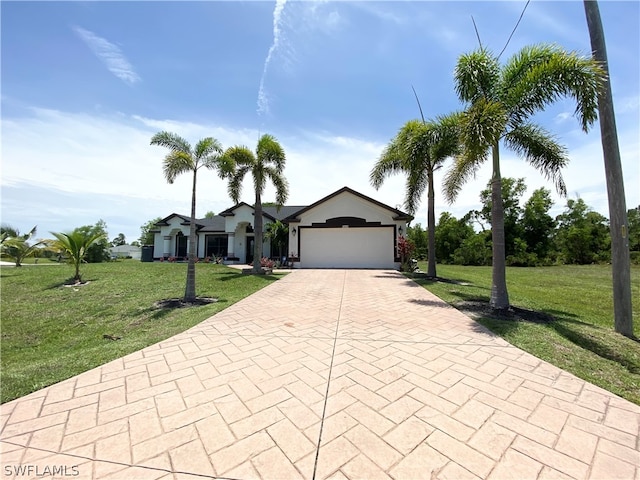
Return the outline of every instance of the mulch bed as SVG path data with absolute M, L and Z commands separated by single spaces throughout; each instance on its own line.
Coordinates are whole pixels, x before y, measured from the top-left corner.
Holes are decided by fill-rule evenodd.
M 174 298 L 161 300 L 154 303 L 154 308 L 161 309 L 166 309 L 183 308 L 208 305 L 217 302 L 218 298 L 208 297 L 198 297 L 193 301 L 186 302 L 181 298 Z

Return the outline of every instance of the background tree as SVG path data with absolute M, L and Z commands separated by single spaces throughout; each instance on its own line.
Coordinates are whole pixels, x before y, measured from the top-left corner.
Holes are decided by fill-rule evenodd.
M 123 233 L 119 233 L 111 242 L 111 246 L 115 247 L 118 246 L 126 245 L 126 238 L 124 234 Z
M 518 244 L 517 240 L 522 239 L 523 229 L 520 220 L 521 212 L 520 201 L 527 188 L 523 178 L 518 179 L 506 177 L 502 179 L 501 188 L 501 197 L 503 206 L 504 218 L 505 250 L 505 254 L 507 258 L 516 254 Z M 481 191 L 480 196 L 482 207 L 480 214 L 485 221 L 491 225 L 492 219 L 492 186 L 491 181 L 487 184 L 487 189 Z
M 75 269 L 73 280 L 78 283 L 82 281 L 80 273 L 80 265 L 88 254 L 88 250 L 92 245 L 101 240 L 106 240 L 104 233 L 87 231 L 79 229 L 75 229 L 72 233 L 64 233 L 50 232 L 57 240 L 54 247 L 67 254 Z
M 638 207 L 628 210 L 627 215 L 629 227 L 628 229 L 629 233 L 629 246 L 636 263 L 640 261 L 640 205 Z
M 577 264 L 590 264 L 609 260 L 610 237 L 608 229 L 608 220 L 600 214 L 591 210 L 582 199 L 578 197 L 577 201 L 569 198 L 565 211 L 557 217 L 558 226 L 557 237 L 557 243 L 564 263 Z
M 276 203 L 279 207 L 284 204 L 288 197 L 288 184 L 283 174 L 286 158 L 284 150 L 273 136 L 266 134 L 259 139 L 255 153 L 245 146 L 235 146 L 227 149 L 224 156 L 237 166 L 235 172 L 230 178 L 228 189 L 229 195 L 235 203 L 239 203 L 242 190 L 242 184 L 245 176 L 250 173 L 253 180 L 255 198 L 254 207 L 254 248 L 253 269 L 254 273 L 260 273 L 262 269 L 260 264 L 263 254 L 263 221 L 262 198 L 268 179 L 276 187 Z
M 160 222 L 162 219 L 161 217 L 157 217 L 151 220 L 150 220 L 144 224 L 140 227 L 140 234 L 139 241 L 141 245 L 154 245 L 154 233 L 152 232 L 155 228 L 156 223 Z
M 615 331 L 629 337 L 633 337 L 633 318 L 631 294 L 631 282 L 628 225 L 623 174 L 620 155 L 609 71 L 604 33 L 597 0 L 583 0 L 594 60 L 601 65 L 605 73 L 598 97 L 598 108 L 600 116 L 600 125 L 608 198 L 610 221 L 611 247 Z
M 434 171 L 441 167 L 445 160 L 459 152 L 458 129 L 459 115 L 453 114 L 430 121 L 411 120 L 407 122 L 386 147 L 370 173 L 370 182 L 377 189 L 381 186 L 385 178 L 393 174 L 402 173 L 407 175 L 405 200 L 404 204 L 409 213 L 414 214 L 426 188 L 428 199 L 427 229 L 428 235 L 428 260 L 427 275 L 436 278 L 435 220 L 435 202 Z
M 418 223 L 414 226 L 408 226 L 406 231 L 406 235 L 407 239 L 413 243 L 415 248 L 414 255 L 417 260 L 423 260 L 427 259 L 428 253 L 428 236 L 427 232 L 422 227 L 420 223 Z M 436 257 L 437 255 L 437 249 L 436 251 Z
M 468 238 L 474 236 L 474 230 L 465 219 L 458 220 L 448 212 L 444 212 L 440 215 L 435 232 L 435 244 L 436 254 L 442 263 L 454 263 L 454 258 L 456 250 L 460 248 L 463 242 Z
M 85 252 L 84 259 L 89 263 L 99 263 L 110 260 L 110 244 L 108 240 L 107 223 L 101 219 L 94 225 L 87 225 L 76 228 L 73 232 L 78 232 L 82 235 L 89 237 L 94 236 L 98 236 L 98 239 L 90 244 Z
M 526 243 L 528 253 L 535 255 L 536 264 L 550 264 L 554 255 L 553 238 L 556 222 L 548 213 L 553 205 L 550 189 L 540 188 L 534 191 L 523 207 L 521 223 L 522 225 L 522 237 Z
M 204 218 L 211 219 L 215 217 L 216 215 L 213 211 L 209 211 L 205 214 Z
M 35 255 L 39 250 L 42 245 L 47 242 L 41 241 L 29 243 L 35 234 L 37 226 L 34 226 L 28 234 L 21 235 L 19 231 L 9 226 L 3 226 L 0 232 L 2 239 L 1 247 L 2 253 L 14 261 L 16 267 L 21 267 L 24 259 Z
M 279 219 L 274 222 L 270 223 L 267 225 L 265 237 L 270 239 L 272 244 L 278 248 L 278 260 L 282 259 L 283 253 L 283 247 L 287 244 L 288 238 L 289 229 L 287 225 L 283 224 Z
M 455 89 L 459 99 L 468 105 L 461 119 L 461 137 L 464 148 L 445 177 L 445 196 L 449 202 L 453 202 L 463 185 L 492 154 L 492 284 L 490 305 L 498 311 L 510 307 L 506 281 L 506 268 L 504 214 L 501 195 L 500 143 L 510 148 L 554 182 L 559 193 L 565 195 L 566 189 L 560 170 L 569 160 L 566 149 L 558 143 L 552 135 L 540 126 L 530 121 L 531 116 L 562 97 L 571 97 L 578 102 L 575 113 L 584 131 L 597 119 L 597 95 L 604 73 L 596 61 L 562 49 L 556 46 L 538 45 L 523 48 L 502 66 L 497 57 L 484 48 L 460 56 L 455 69 Z
M 208 137 L 200 140 L 193 149 L 185 139 L 174 133 L 163 131 L 153 136 L 151 140 L 151 145 L 159 145 L 167 148 L 171 151 L 165 156 L 163 164 L 163 172 L 168 183 L 172 184 L 179 175 L 188 172 L 192 173 L 191 207 L 189 241 L 187 274 L 184 301 L 189 302 L 196 300 L 195 260 L 196 256 L 196 190 L 198 170 L 203 167 L 207 169 L 216 170 L 222 179 L 230 174 L 233 168 L 232 164 L 222 158 L 222 148 L 218 140 Z

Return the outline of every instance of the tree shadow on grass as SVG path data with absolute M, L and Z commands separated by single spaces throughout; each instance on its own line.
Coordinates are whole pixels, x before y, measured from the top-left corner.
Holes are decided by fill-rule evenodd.
M 577 320 L 565 318 L 551 325 L 555 331 L 570 342 L 603 358 L 619 364 L 633 374 L 640 374 L 640 341 L 637 337 L 629 338 L 590 324 Z
M 461 299 L 453 303 L 454 307 L 478 321 L 499 335 L 506 335 L 510 332 L 519 329 L 523 322 L 548 326 L 568 341 L 578 347 L 587 350 L 604 359 L 617 363 L 633 374 L 640 374 L 640 339 L 624 337 L 606 329 L 580 320 L 578 316 L 570 312 L 554 309 L 537 311 L 523 308 L 512 305 L 507 312 L 494 311 L 490 306 L 488 298 L 457 292 L 453 294 Z

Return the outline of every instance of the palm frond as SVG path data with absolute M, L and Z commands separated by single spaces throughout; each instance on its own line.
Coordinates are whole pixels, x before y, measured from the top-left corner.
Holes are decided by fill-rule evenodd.
M 171 132 L 163 131 L 154 135 L 151 140 L 150 145 L 157 145 L 166 147 L 173 151 L 177 151 L 182 152 L 186 154 L 191 154 L 191 145 L 182 137 L 177 134 Z
M 284 170 L 286 160 L 286 156 L 283 148 L 273 136 L 268 134 L 265 134 L 259 139 L 256 151 L 256 155 L 258 162 L 266 165 L 269 164 L 273 164 L 280 173 Z
M 417 168 L 413 169 L 410 169 L 407 179 L 406 186 L 406 192 L 404 204 L 407 210 L 411 215 L 415 214 L 421 199 L 428 185 L 428 180 L 430 173 L 429 168 Z
M 182 151 L 173 150 L 165 156 L 163 163 L 163 173 L 168 183 L 171 184 L 175 181 L 176 177 L 183 173 L 190 171 L 194 171 L 196 167 L 195 166 L 191 155 Z
M 403 157 L 400 146 L 395 138 L 385 147 L 378 160 L 372 169 L 369 177 L 371 185 L 377 190 L 381 187 L 385 179 L 393 174 L 399 173 L 403 171 Z
M 493 99 L 495 95 L 495 87 L 499 85 L 500 69 L 498 60 L 484 47 L 467 54 L 462 55 L 457 62 L 454 72 L 454 79 L 455 91 L 461 101 L 466 102 L 474 103 L 480 98 Z
M 432 165 L 435 169 L 444 162 L 447 158 L 456 156 L 460 154 L 462 150 L 461 138 L 462 112 L 457 112 L 443 116 L 438 116 L 432 123 L 432 144 L 430 150 L 430 156 Z
M 252 166 L 256 163 L 256 159 L 255 155 L 248 147 L 244 146 L 234 146 L 229 148 L 225 151 L 224 156 L 229 157 L 234 164 L 239 167 Z
M 204 161 L 208 157 L 213 157 L 221 155 L 223 152 L 222 146 L 218 140 L 212 137 L 207 137 L 200 140 L 196 145 L 194 149 L 194 155 L 196 159 Z
M 236 170 L 234 174 L 229 178 L 228 189 L 228 193 L 233 202 L 237 204 L 239 201 L 242 191 L 243 181 L 245 176 L 250 170 L 250 165 L 240 165 Z
M 505 144 L 519 155 L 525 158 L 527 162 L 541 172 L 548 180 L 553 181 L 557 191 L 561 195 L 566 195 L 566 186 L 562 177 L 561 169 L 567 165 L 569 160 L 568 153 L 565 147 L 559 144 L 556 140 L 548 131 L 537 125 L 527 123 L 519 126 L 506 134 L 504 138 Z
M 270 166 L 264 168 L 265 177 L 268 177 L 271 182 L 275 186 L 276 190 L 276 203 L 278 207 L 282 206 L 286 202 L 289 195 L 289 186 L 287 180 L 277 168 Z
M 599 89 L 606 79 L 605 72 L 595 60 L 589 56 L 582 56 L 575 52 L 569 52 L 555 45 L 537 45 L 525 48 L 509 60 L 504 69 L 503 86 L 503 99 L 510 114 L 510 124 L 514 127 L 545 107 L 563 97 L 573 98 L 576 102 L 575 115 L 585 133 L 598 117 L 597 101 Z
M 488 149 L 498 143 L 506 128 L 507 118 L 507 114 L 501 102 L 491 101 L 481 98 L 472 104 L 460 117 L 459 129 L 460 141 L 464 149 L 464 155 L 468 157 L 481 157 L 485 156 Z
M 470 178 L 474 177 L 481 164 L 488 158 L 488 150 L 486 150 L 482 156 L 475 155 L 468 155 L 468 152 L 464 152 L 455 158 L 453 164 L 446 173 L 443 182 L 443 194 L 446 200 L 450 205 L 454 202 L 463 186 Z

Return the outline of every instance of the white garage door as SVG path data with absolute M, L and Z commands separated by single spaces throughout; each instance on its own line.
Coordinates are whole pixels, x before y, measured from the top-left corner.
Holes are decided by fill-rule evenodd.
M 300 267 L 307 268 L 395 268 L 394 257 L 394 232 L 393 227 L 352 227 L 348 228 L 300 228 Z

